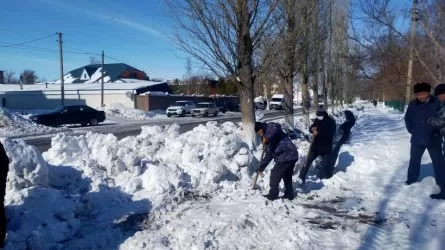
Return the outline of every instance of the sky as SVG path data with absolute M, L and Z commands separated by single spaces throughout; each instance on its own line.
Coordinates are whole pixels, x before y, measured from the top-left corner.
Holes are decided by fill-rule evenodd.
M 36 71 L 37 75 L 46 80 L 54 80 L 60 77 L 58 45 L 56 32 L 63 32 L 64 68 L 65 73 L 76 68 L 89 64 L 90 53 L 99 54 L 104 50 L 106 56 L 105 63 L 113 63 L 124 62 L 145 72 L 151 77 L 167 79 L 182 78 L 185 72 L 185 62 L 187 55 L 176 49 L 168 37 L 172 30 L 163 0 L 25 0 L 3 0 L 0 9 L 0 70 L 12 70 L 20 73 L 23 69 L 30 69 Z M 409 14 L 411 0 L 393 0 L 394 7 L 403 14 Z M 37 39 L 50 35 L 54 35 L 28 44 L 24 46 L 1 47 Z M 401 25 L 405 26 L 410 24 L 399 20 Z
M 64 67 L 65 73 L 76 68 L 89 64 L 90 56 L 84 53 L 100 54 L 103 49 L 106 55 L 113 58 L 105 58 L 105 63 L 116 63 L 123 62 L 144 71 L 151 77 L 167 79 L 181 78 L 185 72 L 185 62 L 187 55 L 176 49 L 168 37 L 171 31 L 163 0 L 93 0 L 4 0 L 1 5 L 0 12 L 0 70 L 12 70 L 20 73 L 23 69 L 35 70 L 38 76 L 47 80 L 54 80 L 60 78 L 59 53 L 56 32 L 63 33 Z M 26 44 L 20 48 L 3 46 L 20 43 L 43 37 L 53 35 L 44 39 Z

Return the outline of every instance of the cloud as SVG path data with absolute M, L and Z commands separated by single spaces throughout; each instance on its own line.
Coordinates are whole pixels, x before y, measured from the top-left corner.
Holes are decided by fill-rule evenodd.
M 107 12 L 103 8 L 99 10 L 95 10 L 84 8 L 69 4 L 66 2 L 50 0 L 41 0 L 48 3 L 52 5 L 57 4 L 61 5 L 67 9 L 74 10 L 94 18 L 100 19 L 102 20 L 116 23 L 122 25 L 135 29 L 150 35 L 165 39 L 168 38 L 162 32 L 156 29 L 144 24 L 130 20 L 128 17 L 109 15 L 102 13 Z

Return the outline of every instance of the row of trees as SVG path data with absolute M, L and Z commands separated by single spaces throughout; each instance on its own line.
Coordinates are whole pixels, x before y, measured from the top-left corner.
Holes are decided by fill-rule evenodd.
M 309 87 L 314 90 L 316 100 L 319 92 L 323 94 L 327 106 L 327 96 L 336 103 L 340 104 L 350 100 L 356 94 L 353 87 L 359 68 L 355 59 L 355 51 L 349 38 L 350 4 L 348 0 L 333 1 L 329 0 L 186 0 L 182 1 L 166 0 L 175 28 L 173 39 L 178 47 L 187 53 L 204 68 L 220 78 L 229 79 L 236 82 L 240 98 L 243 117 L 243 128 L 248 139 L 254 140 L 253 124 L 255 120 L 253 99 L 255 86 L 280 82 L 286 96 L 286 123 L 288 129 L 293 129 L 293 103 L 294 83 L 299 82 L 303 95 L 303 103 L 307 103 Z M 309 122 L 307 105 L 303 109 L 306 124 Z
M 4 84 L 23 84 L 27 85 L 31 84 L 35 84 L 38 79 L 39 79 L 35 71 L 27 69 L 25 69 L 18 75 L 17 76 L 15 71 L 10 71 L 8 70 L 4 72 Z M 20 76 L 22 77 L 21 82 L 20 80 Z M 41 79 L 41 81 L 46 81 L 43 79 Z
M 394 7 L 398 4 L 396 0 L 359 0 L 354 7 L 359 11 L 354 14 L 351 25 L 353 31 L 351 36 L 356 45 L 358 58 L 360 62 L 362 89 L 360 94 L 364 97 L 385 100 L 394 100 L 405 101 L 411 98 L 406 89 L 411 87 L 412 83 L 423 81 L 429 82 L 435 85 L 444 81 L 445 57 L 445 1 L 441 0 L 411 0 L 413 9 L 406 8 L 402 9 Z M 407 75 L 409 59 L 413 61 L 411 81 Z M 414 36 L 411 37 L 408 28 L 413 20 Z M 409 54 L 412 43 L 413 55 Z
M 331 108 L 350 102 L 357 96 L 386 100 L 403 100 L 412 97 L 406 94 L 413 82 L 428 81 L 436 84 L 444 81 L 445 45 L 445 0 L 412 0 L 413 6 L 401 6 L 398 0 L 190 0 L 178 1 L 166 0 L 174 25 L 173 42 L 204 69 L 221 78 L 235 81 L 239 92 L 243 116 L 243 126 L 247 136 L 253 140 L 254 107 L 253 102 L 254 92 L 269 87 L 271 83 L 281 83 L 281 90 L 286 94 L 286 120 L 287 128 L 293 128 L 293 95 L 296 82 L 302 93 L 304 105 L 309 98 L 308 90 L 313 89 L 315 103 L 322 102 L 328 108 L 328 97 L 332 102 Z M 303 112 L 306 123 L 308 123 L 308 107 L 303 107 Z M 412 64 L 412 77 L 407 73 L 410 60 Z M 409 33 L 409 25 L 413 23 L 413 32 Z M 318 101 L 319 94 L 325 98 Z M 411 46 L 413 53 L 409 54 Z

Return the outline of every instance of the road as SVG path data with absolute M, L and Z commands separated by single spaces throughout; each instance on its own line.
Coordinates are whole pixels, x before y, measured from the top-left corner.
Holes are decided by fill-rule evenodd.
M 70 133 L 74 135 L 81 135 L 89 132 L 102 133 L 106 134 L 111 133 L 119 139 L 140 134 L 142 126 L 152 125 L 168 125 L 176 123 L 176 124 L 180 125 L 180 134 L 191 130 L 195 127 L 201 124 L 205 124 L 210 121 L 216 121 L 219 123 L 230 121 L 231 122 L 241 122 L 241 113 L 234 113 L 230 114 L 228 113 L 217 117 L 199 118 L 184 118 L 143 121 L 139 121 L 129 124 L 106 124 L 94 127 L 80 128 L 74 127 Z M 28 144 L 37 147 L 42 152 L 47 151 L 51 146 L 51 138 L 55 134 L 39 137 L 23 138 Z M 282 118 L 284 115 L 284 111 L 266 111 L 264 114 L 263 120 L 270 120 Z M 301 113 L 300 109 L 295 110 L 296 114 Z

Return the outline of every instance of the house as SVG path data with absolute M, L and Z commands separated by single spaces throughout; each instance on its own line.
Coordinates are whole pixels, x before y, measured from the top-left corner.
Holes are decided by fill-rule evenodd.
M 105 83 L 122 82 L 122 83 L 129 82 L 134 82 L 137 80 L 143 80 L 150 81 L 149 76 L 147 76 L 145 72 L 123 63 L 114 63 L 110 64 L 104 64 L 103 75 L 104 81 Z M 89 83 L 100 83 L 102 78 L 102 64 L 91 64 L 73 70 L 69 72 L 64 75 L 64 83 L 70 84 Z M 61 84 L 60 79 L 54 82 L 56 83 Z

